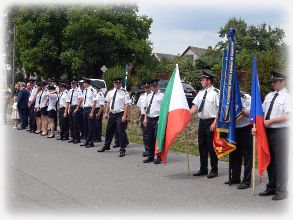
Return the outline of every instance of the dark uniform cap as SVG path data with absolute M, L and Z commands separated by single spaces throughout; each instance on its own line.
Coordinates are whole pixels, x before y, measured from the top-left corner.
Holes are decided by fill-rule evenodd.
M 50 90 L 55 90 L 55 87 L 53 86 L 48 86 L 47 89 Z
M 115 78 L 112 80 L 114 84 L 115 83 L 120 83 L 124 80 L 123 79 L 122 77 L 118 77 L 116 78 Z
M 271 77 L 272 80 L 286 80 L 287 78 L 287 76 L 281 73 L 275 71 L 271 71 L 272 76 Z
M 72 83 L 76 84 L 78 81 L 76 78 L 74 78 L 71 80 L 71 84 Z
M 143 87 L 149 87 L 150 86 L 149 82 L 146 81 L 142 83 Z
M 158 82 L 161 80 L 157 79 L 153 79 L 149 81 L 149 85 L 152 85 L 150 86 L 154 85 L 158 85 Z
M 47 82 L 45 81 L 40 81 L 42 82 L 38 82 L 37 85 L 39 86 L 43 86 L 47 85 Z
M 84 78 L 82 78 L 83 82 L 83 83 L 87 83 L 90 84 L 91 80 L 87 78 L 82 77 Z M 81 81 L 81 80 L 80 79 L 80 81 Z
M 213 73 L 209 70 L 202 70 L 202 76 L 200 77 L 204 78 L 213 79 L 214 77 Z
M 53 76 L 50 80 L 47 81 L 51 82 L 56 82 L 56 80 Z
M 59 87 L 62 87 L 66 88 L 67 86 L 67 84 L 60 82 L 57 84 Z

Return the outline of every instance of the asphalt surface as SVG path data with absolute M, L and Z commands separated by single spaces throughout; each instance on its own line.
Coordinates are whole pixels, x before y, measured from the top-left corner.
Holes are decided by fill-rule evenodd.
M 75 213 L 98 214 L 112 214 L 123 213 L 127 214 L 144 213 L 159 213 L 163 214 L 182 213 L 216 215 L 220 214 L 229 215 L 248 214 L 273 215 L 289 211 L 287 200 L 279 201 L 271 201 L 272 196 L 266 197 L 253 196 L 251 188 L 243 190 L 236 189 L 237 185 L 230 186 L 223 184 L 228 178 L 228 163 L 219 161 L 219 174 L 217 178 L 209 179 L 205 176 L 197 177 L 188 176 L 186 154 L 170 152 L 168 156 L 168 163 L 164 165 L 146 164 L 142 163 L 143 146 L 131 143 L 128 147 L 125 158 L 118 158 L 118 148 L 102 153 L 97 153 L 97 148 L 101 147 L 104 143 L 95 143 L 96 147 L 87 149 L 78 145 L 43 137 L 39 135 L 30 134 L 24 130 L 13 130 L 10 125 L 5 127 L 6 133 L 6 183 L 5 187 L 6 197 L 6 208 L 9 213 L 71 214 Z M 199 167 L 199 157 L 189 155 L 191 171 L 196 171 Z M 258 193 L 264 190 L 267 178 L 261 183 L 257 182 L 256 191 Z

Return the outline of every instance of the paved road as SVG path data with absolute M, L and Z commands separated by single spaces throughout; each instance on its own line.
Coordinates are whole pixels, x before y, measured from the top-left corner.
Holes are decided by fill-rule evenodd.
M 130 144 L 127 150 L 127 156 L 123 158 L 118 158 L 118 150 L 113 150 L 103 153 L 97 153 L 96 148 L 85 148 L 65 142 L 49 139 L 22 131 L 14 130 L 7 126 L 5 130 L 7 139 L 6 183 L 6 200 L 7 208 L 10 213 L 89 213 L 110 214 L 122 212 L 128 213 L 178 213 L 201 214 L 206 213 L 214 215 L 220 213 L 225 214 L 229 213 L 234 214 L 265 213 L 270 215 L 274 213 L 280 213 L 287 210 L 287 201 L 274 202 L 271 197 L 263 198 L 258 196 L 252 197 L 251 189 L 239 190 L 234 186 L 228 186 L 222 183 L 227 180 L 227 170 L 228 164 L 224 162 L 219 162 L 219 177 L 212 179 L 201 177 L 188 176 L 187 170 L 186 155 L 179 153 L 169 153 L 167 165 L 143 164 L 141 155 L 143 150 L 141 145 Z M 190 156 L 191 171 L 197 170 L 199 166 L 199 157 Z M 262 191 L 265 187 L 265 183 L 257 183 L 256 193 Z M 95 144 L 99 147 L 103 144 Z

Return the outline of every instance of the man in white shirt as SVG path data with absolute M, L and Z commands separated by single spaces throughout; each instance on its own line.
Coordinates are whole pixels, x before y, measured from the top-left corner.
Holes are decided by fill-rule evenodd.
M 69 142 L 73 142 L 71 143 L 76 144 L 80 143 L 80 119 L 79 121 L 80 115 L 80 104 L 83 98 L 81 93 L 79 87 L 77 87 L 77 81 L 78 80 L 74 79 L 71 82 L 71 87 L 72 87 L 69 91 L 66 102 L 67 102 L 66 109 L 64 113 L 64 117 L 69 117 L 69 123 L 71 140 L 67 141 Z
M 102 137 L 102 126 L 103 110 L 105 103 L 105 98 L 102 92 L 101 93 L 101 88 L 98 86 L 93 87 L 96 89 L 97 93 L 95 98 L 96 102 L 96 111 L 95 130 L 95 140 L 98 142 L 102 142 L 101 135 Z
M 145 110 L 146 112 L 145 105 L 145 104 L 147 97 L 151 92 L 150 86 L 148 81 L 143 83 L 144 90 L 145 92 L 141 94 L 137 102 L 137 118 L 140 122 L 140 124 L 142 131 L 143 135 L 143 139 L 145 150 L 143 153 L 143 157 L 146 157 L 147 155 L 146 151 L 147 145 L 146 127 L 143 124 L 145 116 Z
M 210 70 L 204 70 L 201 78 L 202 90 L 200 90 L 195 98 L 194 97 L 193 104 L 194 104 L 189 112 L 192 114 L 198 113 L 199 118 L 198 137 L 198 142 L 200 157 L 200 170 L 192 175 L 195 176 L 207 175 L 208 178 L 215 178 L 218 174 L 218 159 L 214 150 L 213 145 L 213 133 L 216 127 L 217 120 L 216 120 L 219 102 L 219 90 L 213 87 L 213 80 L 214 76 Z M 210 155 L 211 169 L 210 173 L 208 175 L 208 154 Z
M 66 89 L 67 85 L 64 83 L 59 83 L 59 104 L 58 102 L 59 110 L 58 108 L 59 118 L 60 136 L 57 140 L 66 141 L 64 140 L 69 140 L 69 122 L 68 117 L 64 117 L 64 113 L 67 105 L 66 100 L 68 95 L 68 91 Z
M 125 149 L 127 145 L 126 133 L 127 123 L 127 118 L 129 114 L 131 101 L 128 92 L 122 88 L 122 82 L 123 78 L 115 78 L 113 80 L 114 88 L 107 93 L 105 101 L 106 101 L 106 111 L 104 117 L 105 119 L 109 119 L 107 125 L 105 141 L 104 147 L 98 150 L 98 152 L 103 152 L 106 150 L 110 150 L 110 146 L 114 135 L 117 128 L 118 131 L 118 137 L 119 141 L 120 151 L 119 157 L 125 157 Z
M 154 162 L 155 164 L 159 164 L 161 163 L 161 159 L 162 158 L 158 157 L 154 160 L 155 154 L 155 146 L 157 129 L 160 111 L 161 105 L 163 98 L 164 94 L 159 91 L 158 83 L 159 79 L 154 79 L 149 82 L 152 93 L 148 94 L 147 98 L 146 98 L 144 103 L 145 111 L 145 115 L 143 123 L 146 129 L 146 153 L 147 157 L 143 162 L 143 163 L 147 163 Z
M 251 95 L 241 92 L 242 112 L 242 116 L 236 122 L 236 150 L 230 153 L 229 161 L 231 168 L 231 177 L 230 181 L 226 181 L 225 184 L 239 184 L 237 189 L 244 189 L 249 188 L 251 182 L 252 162 L 252 146 L 253 142 L 252 141 L 251 128 L 252 128 L 249 117 L 251 102 Z M 241 182 L 241 170 L 243 160 L 244 162 L 244 174 Z
M 266 132 L 267 136 L 270 153 L 270 163 L 267 169 L 269 180 L 269 182 L 265 191 L 259 194 L 261 196 L 265 196 L 274 195 L 272 200 L 282 200 L 287 198 L 288 166 L 288 133 L 289 127 L 290 105 L 289 100 L 291 100 L 288 91 L 286 87 L 286 78 L 287 78 L 285 74 L 273 71 L 271 80 L 274 91 L 270 93 L 266 96 L 262 106 L 264 111 Z
M 83 107 L 84 111 L 83 115 L 84 125 L 86 129 L 87 127 L 87 133 L 85 137 L 85 143 L 84 143 L 79 146 L 85 146 L 86 148 L 93 147 L 94 147 L 94 129 L 96 116 L 95 113 L 96 100 L 95 100 L 97 93 L 95 89 L 90 85 L 90 80 L 86 79 L 84 79 L 83 86 L 84 84 L 83 101 Z

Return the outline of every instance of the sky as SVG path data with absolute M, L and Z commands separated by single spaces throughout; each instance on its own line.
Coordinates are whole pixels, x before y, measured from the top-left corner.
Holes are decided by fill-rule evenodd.
M 234 17 L 243 19 L 248 25 L 258 25 L 265 23 L 274 27 L 278 26 L 284 29 L 285 33 L 288 26 L 287 12 L 284 5 L 278 4 L 278 5 L 269 3 L 260 5 L 254 5 L 252 2 L 247 4 L 231 4 L 228 0 L 227 4 L 225 1 L 214 1 L 216 2 L 221 2 L 217 4 L 201 4 L 188 1 L 177 1 L 176 3 L 170 4 L 167 2 L 160 4 L 143 0 L 138 2 L 139 10 L 139 15 L 147 15 L 153 19 L 153 23 L 151 29 L 150 39 L 153 43 L 153 52 L 173 54 L 182 54 L 188 46 L 192 46 L 204 48 L 210 46 L 214 47 L 218 41 L 223 40 L 218 37 L 217 32 L 225 25 L 230 18 Z

